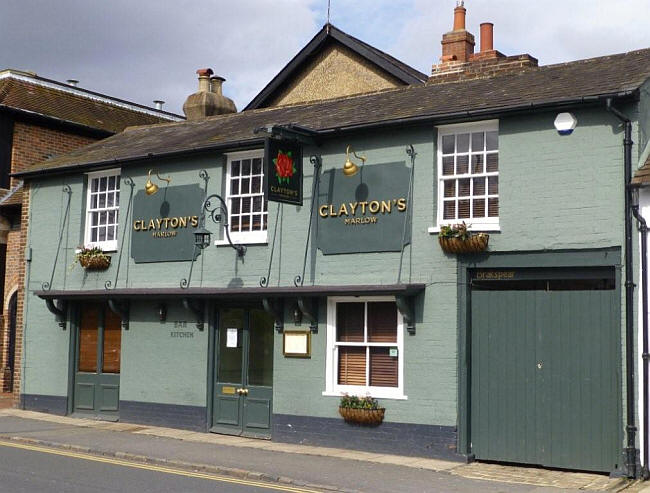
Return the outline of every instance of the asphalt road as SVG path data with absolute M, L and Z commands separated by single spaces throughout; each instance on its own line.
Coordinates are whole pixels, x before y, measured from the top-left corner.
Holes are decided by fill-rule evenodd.
M 14 443 L 0 442 L 0 492 L 25 493 L 42 493 L 136 492 L 141 493 L 166 492 L 208 492 L 249 493 L 276 492 L 307 493 L 317 490 L 234 478 L 205 473 L 188 471 L 72 452 Z

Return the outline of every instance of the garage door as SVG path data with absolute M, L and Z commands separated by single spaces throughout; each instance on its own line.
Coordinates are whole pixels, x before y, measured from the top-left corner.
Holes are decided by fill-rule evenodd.
M 471 273 L 471 304 L 470 431 L 472 452 L 477 459 L 542 465 L 552 467 L 611 472 L 618 468 L 621 453 L 620 380 L 620 295 L 613 268 L 565 269 L 476 270 Z

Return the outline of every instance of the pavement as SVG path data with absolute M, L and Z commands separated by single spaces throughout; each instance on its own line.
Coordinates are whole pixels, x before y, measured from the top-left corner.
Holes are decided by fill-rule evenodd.
M 433 459 L 373 453 L 352 450 L 281 443 L 271 441 L 126 423 L 119 423 L 59 416 L 10 408 L 0 410 L 0 446 L 5 441 L 37 445 L 75 452 L 111 457 L 138 462 L 220 474 L 239 478 L 269 481 L 320 490 L 349 492 L 372 491 L 376 493 L 444 491 L 472 492 L 480 490 L 487 492 L 616 491 L 637 492 L 650 490 L 644 483 L 597 474 L 551 470 L 535 467 L 523 467 L 477 462 L 469 464 Z

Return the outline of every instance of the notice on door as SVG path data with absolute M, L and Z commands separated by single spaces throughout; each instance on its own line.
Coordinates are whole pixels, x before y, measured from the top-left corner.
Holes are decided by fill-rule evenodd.
M 227 328 L 227 332 L 226 345 L 227 348 L 234 348 L 238 347 L 238 329 L 236 328 Z

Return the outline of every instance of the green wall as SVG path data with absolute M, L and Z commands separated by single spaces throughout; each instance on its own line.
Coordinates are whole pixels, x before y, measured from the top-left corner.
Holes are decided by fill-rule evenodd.
M 457 418 L 457 269 L 457 257 L 443 253 L 437 243 L 437 235 L 426 232 L 436 219 L 436 130 L 432 125 L 345 135 L 318 148 L 305 148 L 305 206 L 282 206 L 269 285 L 292 286 L 294 277 L 301 273 L 307 228 L 313 170 L 307 157 L 314 152 L 322 155 L 324 170 L 343 165 L 346 144 L 368 157 L 367 165 L 407 160 L 406 146 L 411 143 L 418 154 L 416 158 L 412 244 L 405 250 L 402 282 L 426 283 L 427 288 L 416 305 L 417 334 L 405 336 L 405 400 L 381 400 L 387 408 L 386 421 L 456 426 Z M 555 111 L 500 119 L 500 232 L 490 234 L 490 251 L 598 248 L 623 245 L 622 135 L 612 116 L 599 109 L 574 110 L 580 124 L 572 136 L 559 137 L 553 126 Z M 170 339 L 168 324 L 159 324 L 154 301 L 144 304 L 132 303 L 131 329 L 123 334 L 122 400 L 179 404 L 206 405 L 208 333 L 190 327 L 194 319 L 178 305 L 170 306 L 170 319 L 186 320 L 194 337 L 185 341 Z M 30 294 L 49 278 L 63 215 L 63 184 L 69 184 L 73 191 L 69 225 L 64 229 L 62 259 L 58 265 L 52 289 L 104 289 L 105 280 L 115 281 L 118 253 L 114 254 L 112 266 L 103 273 L 87 273 L 73 263 L 75 247 L 82 241 L 82 211 L 85 201 L 82 176 L 70 176 L 33 181 L 30 245 L 34 251 L 28 285 Z M 319 333 L 312 336 L 312 359 L 283 358 L 281 334 L 275 337 L 274 386 L 274 413 L 335 417 L 339 398 L 321 395 L 325 389 L 326 303 L 321 301 Z M 68 331 L 60 330 L 42 300 L 28 296 L 24 393 L 66 395 Z M 258 287 L 260 276 L 266 275 L 278 203 L 269 203 L 269 244 L 250 246 L 243 261 L 228 247 L 211 247 L 203 252 L 194 266 L 192 287 Z M 313 245 L 309 251 L 305 284 L 394 284 L 398 279 L 399 252 L 323 256 Z M 198 171 L 203 167 L 210 173 L 209 192 L 221 193 L 223 157 L 216 154 L 173 160 L 155 160 L 122 168 L 122 176 L 132 176 L 138 189 L 144 186 L 147 170 L 155 165 L 163 176 L 172 175 L 172 185 L 199 183 Z M 180 279 L 188 275 L 190 263 L 134 264 L 130 258 L 127 238 L 117 287 L 178 287 Z M 122 185 L 121 212 L 127 211 L 128 187 Z M 285 329 L 294 326 L 287 315 Z M 206 225 L 215 233 L 217 225 Z

